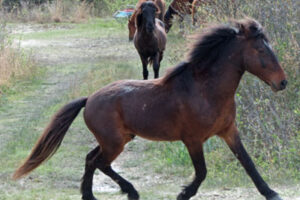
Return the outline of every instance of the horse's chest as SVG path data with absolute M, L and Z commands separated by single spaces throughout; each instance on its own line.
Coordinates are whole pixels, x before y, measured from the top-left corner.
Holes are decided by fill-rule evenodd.
M 155 55 L 158 51 L 158 46 L 155 44 L 148 43 L 147 45 L 147 43 L 143 43 L 140 48 L 140 52 L 144 55 Z

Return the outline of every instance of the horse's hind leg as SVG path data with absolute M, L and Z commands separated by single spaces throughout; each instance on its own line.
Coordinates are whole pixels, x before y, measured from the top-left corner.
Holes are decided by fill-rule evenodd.
M 178 195 L 177 200 L 188 200 L 197 193 L 197 191 L 200 185 L 205 178 L 207 173 L 205 161 L 203 152 L 202 143 L 200 142 L 196 142 L 192 141 L 194 142 L 185 142 L 185 144 L 188 150 L 194 166 L 195 170 L 195 177 L 193 181 L 187 186 L 184 188 L 182 192 Z
M 120 187 L 123 193 L 127 193 L 128 195 L 128 199 L 131 200 L 137 200 L 139 199 L 139 195 L 131 183 L 126 180 L 117 173 L 112 169 L 110 163 L 121 153 L 123 149 L 123 145 L 118 148 L 119 147 L 114 145 L 113 148 L 114 148 L 119 150 L 111 154 L 107 150 L 103 149 L 99 149 L 101 148 L 99 146 L 94 149 L 87 155 L 86 160 L 85 172 L 83 177 L 82 180 L 81 188 L 82 198 L 84 200 L 95 200 L 97 199 L 93 196 L 92 189 L 93 177 L 95 169 L 97 168 L 103 172 L 105 174 L 114 180 Z
M 107 166 L 99 169 L 103 172 L 103 173 L 112 178 L 120 187 L 123 193 L 127 193 L 128 195 L 128 199 L 131 200 L 137 200 L 139 199 L 139 195 L 132 184 L 122 177 L 111 168 L 111 166 Z
M 123 193 L 127 193 L 128 195 L 128 199 L 131 200 L 138 200 L 139 198 L 139 194 L 131 183 L 122 177 L 112 169 L 111 164 L 123 150 L 124 149 L 124 145 L 132 139 L 132 136 L 123 137 L 123 135 L 119 134 L 117 134 L 118 131 L 109 131 L 111 132 L 107 135 L 103 134 L 100 140 L 101 142 L 100 147 L 101 145 L 101 153 L 95 158 L 94 163 L 95 167 L 102 171 L 105 174 L 111 178 L 115 182 L 119 185 Z M 115 132 L 116 134 L 110 134 Z
M 85 170 L 84 174 L 82 178 L 81 188 L 82 198 L 84 200 L 96 200 L 96 199 L 93 195 L 92 190 L 93 178 L 96 167 L 94 163 L 94 161 L 100 153 L 100 147 L 98 146 L 87 154 L 86 159 Z

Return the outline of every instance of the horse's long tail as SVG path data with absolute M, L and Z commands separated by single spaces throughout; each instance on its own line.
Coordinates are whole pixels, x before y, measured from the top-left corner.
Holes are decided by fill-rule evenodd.
M 62 107 L 53 117 L 50 123 L 44 131 L 37 142 L 33 149 L 31 153 L 25 161 L 16 171 L 13 176 L 13 179 L 17 179 L 27 174 L 36 168 L 44 161 L 52 156 L 56 151 L 59 147 L 68 129 L 83 107 L 85 107 L 87 99 L 86 96 L 82 98 L 78 99 L 71 102 Z

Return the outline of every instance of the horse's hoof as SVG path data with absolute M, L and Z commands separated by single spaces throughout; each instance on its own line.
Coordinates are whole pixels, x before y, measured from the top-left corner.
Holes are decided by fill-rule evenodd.
M 139 200 L 139 194 L 136 192 L 132 192 L 134 193 L 128 193 L 128 200 Z
M 267 198 L 267 200 L 284 200 L 278 195 L 276 195 L 270 198 Z
M 99 200 L 97 199 L 93 196 L 89 196 L 87 197 L 82 197 L 82 200 Z
M 180 193 L 177 197 L 177 200 L 189 200 L 190 198 L 185 196 L 185 194 L 184 193 Z

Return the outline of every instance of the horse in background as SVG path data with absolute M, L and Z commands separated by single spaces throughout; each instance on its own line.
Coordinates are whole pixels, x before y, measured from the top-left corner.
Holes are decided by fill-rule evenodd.
M 196 17 L 195 16 L 198 7 L 205 4 L 214 4 L 216 3 L 215 0 L 173 0 L 169 6 L 164 17 L 164 20 L 166 28 L 166 30 L 167 34 L 172 26 L 172 21 L 174 17 L 174 15 L 177 15 L 179 18 L 179 22 L 182 23 L 186 15 L 191 15 L 192 19 L 192 23 L 194 26 L 197 21 Z M 230 0 L 234 3 L 235 0 Z
M 167 39 L 163 22 L 155 17 L 156 13 L 160 11 L 158 7 L 154 2 L 150 1 L 146 1 L 141 4 L 137 10 L 136 19 L 136 25 L 137 29 L 134 36 L 134 45 L 138 52 L 142 62 L 143 68 L 143 76 L 144 80 L 148 80 L 148 71 L 147 67 L 148 63 L 153 64 L 154 78 L 159 78 L 159 73 L 160 63 L 163 58 L 163 51 L 165 50 L 166 44 Z
M 198 6 L 200 2 L 204 1 L 202 0 L 173 0 L 169 6 L 164 17 L 164 18 L 165 25 L 167 34 L 172 26 L 172 20 L 174 17 L 174 15 L 177 15 L 179 18 L 180 24 L 183 20 L 185 15 L 191 15 L 192 13 L 192 20 L 194 25 L 196 20 L 197 19 L 194 19 L 195 14 L 193 13 L 197 11 L 196 10 L 195 6 Z
M 136 8 L 134 12 L 130 18 L 129 17 L 128 23 L 129 37 L 129 41 L 132 41 L 136 30 L 136 26 L 135 22 L 136 20 L 137 10 L 143 2 L 149 1 L 153 1 L 158 7 L 160 10 L 160 12 L 157 12 L 156 17 L 162 21 L 164 20 L 165 8 L 165 1 L 163 0 L 139 0 L 137 4 L 136 3 Z
M 196 38 L 186 61 L 170 69 L 168 73 L 162 78 L 145 81 L 137 80 L 125 80 L 111 83 L 88 97 L 83 97 L 72 101 L 63 106 L 54 116 L 35 145 L 31 153 L 25 161 L 16 171 L 14 175 L 15 179 L 26 175 L 52 156 L 59 147 L 68 129 L 81 110 L 85 107 L 83 114 L 86 125 L 94 135 L 99 145 L 87 154 L 84 174 L 82 179 L 81 190 L 83 200 L 96 200 L 92 191 L 93 177 L 96 169 L 100 170 L 119 185 L 123 193 L 127 194 L 129 200 L 139 200 L 139 194 L 131 183 L 114 171 L 111 164 L 123 150 L 125 145 L 136 136 L 156 141 L 182 141 L 188 150 L 195 172 L 195 176 L 192 182 L 181 191 L 176 200 L 188 200 L 197 193 L 198 188 L 205 179 L 207 172 L 203 148 L 204 141 L 213 136 L 217 136 L 223 139 L 249 175 L 260 193 L 268 200 L 282 200 L 278 194 L 270 188 L 260 175 L 242 143 L 238 129 L 235 122 L 236 114 L 235 94 L 244 73 L 249 72 L 268 84 L 274 92 L 285 89 L 287 83 L 285 74 L 276 57 L 260 24 L 253 19 L 245 19 L 240 21 L 234 21 L 232 25 L 218 25 L 209 28 Z M 28 185 L 32 180 L 27 180 Z M 149 2 L 144 2 L 149 6 Z

